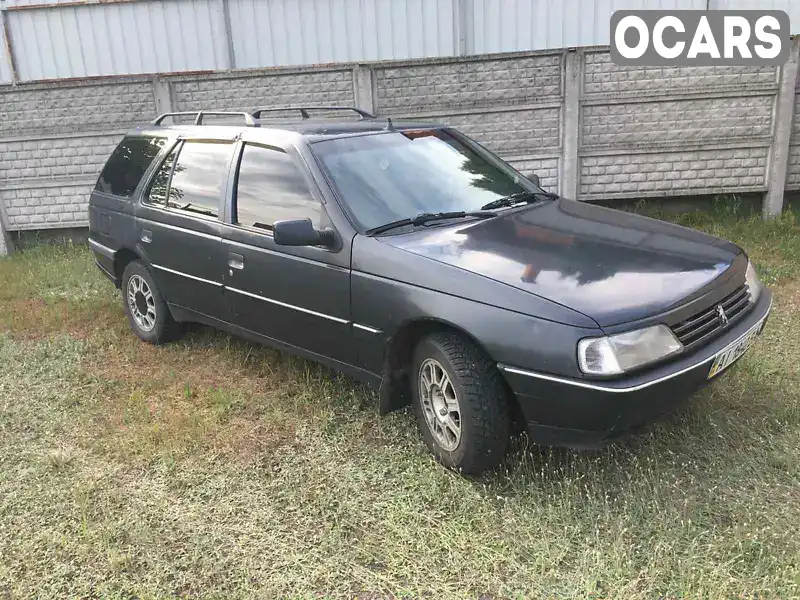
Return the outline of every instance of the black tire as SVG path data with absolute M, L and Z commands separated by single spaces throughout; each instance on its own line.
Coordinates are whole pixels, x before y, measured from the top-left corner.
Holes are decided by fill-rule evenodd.
M 134 332 L 140 339 L 153 344 L 162 344 L 177 338 L 180 332 L 180 326 L 174 319 L 166 303 L 163 299 L 147 267 L 140 260 L 134 260 L 127 265 L 123 274 L 121 291 L 122 291 L 124 311 Z M 155 317 L 145 314 L 144 307 L 139 306 L 139 315 L 145 315 L 146 319 L 136 317 L 129 301 L 130 286 L 133 279 L 135 286 L 143 281 L 151 295 L 151 300 L 146 300 Z
M 421 340 L 414 351 L 411 383 L 414 407 L 420 429 L 427 445 L 434 455 L 443 465 L 466 474 L 477 475 L 498 465 L 504 459 L 510 440 L 510 421 L 508 392 L 494 362 L 484 352 L 468 339 L 454 332 L 438 332 L 429 335 Z M 429 370 L 436 365 L 427 359 L 432 359 L 441 366 L 448 376 L 455 392 L 459 409 L 460 440 L 454 448 L 446 448 L 437 437 L 444 429 L 437 425 L 430 426 L 428 422 L 435 413 L 424 408 L 423 404 L 433 407 L 431 400 L 424 401 L 421 381 L 423 364 Z M 451 413 L 442 419 L 455 419 L 455 413 Z M 438 429 L 440 433 L 435 435 L 431 427 Z M 453 436 L 447 436 L 450 443 L 454 443 Z

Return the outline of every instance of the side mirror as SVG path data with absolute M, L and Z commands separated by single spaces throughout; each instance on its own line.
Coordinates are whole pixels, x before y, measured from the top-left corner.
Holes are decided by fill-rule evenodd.
M 307 218 L 303 219 L 276 221 L 273 225 L 273 235 L 275 243 L 279 245 L 292 246 L 332 246 L 335 240 L 334 233 L 332 230 L 320 231 L 314 228 L 310 219 Z
M 526 177 L 533 183 L 538 187 L 541 187 L 541 185 L 539 177 L 536 173 L 528 173 L 530 174 L 526 174 Z

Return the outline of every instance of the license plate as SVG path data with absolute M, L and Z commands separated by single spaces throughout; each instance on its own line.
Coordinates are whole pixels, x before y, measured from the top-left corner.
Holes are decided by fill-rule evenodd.
M 730 366 L 740 358 L 753 344 L 762 330 L 766 321 L 766 317 L 758 323 L 736 340 L 730 344 L 718 353 L 715 358 L 708 374 L 708 380 L 719 374 Z

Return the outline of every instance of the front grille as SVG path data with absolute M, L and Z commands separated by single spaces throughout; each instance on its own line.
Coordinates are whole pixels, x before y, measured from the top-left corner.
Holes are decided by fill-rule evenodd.
M 750 295 L 747 285 L 743 285 L 726 297 L 720 302 L 672 326 L 672 331 L 686 348 L 696 347 L 710 340 L 723 330 L 723 321 L 719 314 L 717 307 L 721 305 L 728 320 L 728 327 L 745 314 L 749 301 Z

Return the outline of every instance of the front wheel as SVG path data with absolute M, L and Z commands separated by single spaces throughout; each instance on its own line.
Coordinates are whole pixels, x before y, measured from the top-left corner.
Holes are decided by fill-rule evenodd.
M 454 332 L 439 332 L 425 337 L 418 345 L 414 353 L 413 382 L 414 405 L 419 426 L 427 445 L 440 462 L 450 468 L 474 475 L 496 466 L 505 457 L 510 437 L 510 421 L 507 392 L 496 366 L 484 352 L 468 339 Z

